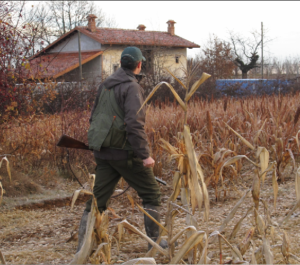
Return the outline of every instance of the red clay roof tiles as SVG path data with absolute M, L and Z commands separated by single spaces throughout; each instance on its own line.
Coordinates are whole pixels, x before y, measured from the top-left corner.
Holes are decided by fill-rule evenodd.
M 85 27 L 77 27 L 82 33 L 96 40 L 102 44 L 140 45 L 159 46 L 179 47 L 192 48 L 199 48 L 200 46 L 196 44 L 178 36 L 174 35 L 173 36 L 167 32 L 153 31 L 129 30 L 122 29 L 102 28 L 97 28 L 95 32 L 91 32 Z
M 78 67 L 79 67 L 79 63 L 78 52 L 74 53 L 56 53 L 46 54 L 31 60 L 30 63 L 30 76 L 33 76 L 33 78 L 45 78 L 52 77 L 56 78 Z M 94 52 L 82 52 L 81 54 L 82 64 L 84 64 L 98 56 L 104 52 L 101 51 Z

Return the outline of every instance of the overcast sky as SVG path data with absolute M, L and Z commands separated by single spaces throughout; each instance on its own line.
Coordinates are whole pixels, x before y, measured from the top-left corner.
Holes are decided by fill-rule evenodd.
M 300 18 L 299 14 L 300 8 L 300 1 L 294 1 L 204 1 L 100 1 L 96 2 L 103 10 L 107 14 L 114 17 L 117 23 L 119 28 L 130 29 L 136 29 L 139 24 L 144 24 L 147 30 L 152 30 L 167 31 L 167 26 L 166 22 L 170 19 L 175 20 L 175 34 L 188 40 L 196 43 L 203 47 L 209 38 L 209 34 L 214 34 L 220 38 L 228 39 L 228 32 L 231 31 L 244 35 L 245 37 L 250 36 L 251 31 L 261 31 L 261 23 L 262 21 L 268 36 L 274 40 L 266 46 L 265 57 L 269 50 L 269 56 L 281 59 L 288 57 L 296 57 L 300 58 Z M 188 49 L 188 55 L 192 56 L 200 51 L 200 49 Z

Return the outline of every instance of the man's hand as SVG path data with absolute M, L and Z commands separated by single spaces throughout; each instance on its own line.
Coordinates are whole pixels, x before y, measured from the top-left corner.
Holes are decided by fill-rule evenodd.
M 153 168 L 155 164 L 155 162 L 153 158 L 152 157 L 148 157 L 148 158 L 143 160 L 143 163 L 144 167 L 148 167 L 151 168 L 152 167 Z

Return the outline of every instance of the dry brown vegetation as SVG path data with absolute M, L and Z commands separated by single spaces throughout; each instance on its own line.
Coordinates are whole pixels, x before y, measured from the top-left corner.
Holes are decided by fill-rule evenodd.
M 299 177 L 298 166 L 299 144 L 298 135 L 299 103 L 300 95 L 296 94 L 283 96 L 278 95 L 237 99 L 225 98 L 211 101 L 196 99 L 189 103 L 185 102 L 154 105 L 148 107 L 147 125 L 146 129 L 156 163 L 155 173 L 169 181 L 173 180 L 173 190 L 165 204 L 165 226 L 162 226 L 162 236 L 166 237 L 170 246 L 169 250 L 163 250 L 138 230 L 141 225 L 133 220 L 119 222 L 118 230 L 108 222 L 108 212 L 101 216 L 95 209 L 90 218 L 91 225 L 89 232 L 94 241 L 97 241 L 99 247 L 89 259 L 94 263 L 101 262 L 114 263 L 120 245 L 122 250 L 122 236 L 124 228 L 144 238 L 155 247 L 146 255 L 156 257 L 158 263 L 182 263 L 187 260 L 191 263 L 223 262 L 280 263 L 299 261 L 296 256 L 298 247 L 294 245 L 296 234 L 287 233 L 288 228 L 285 224 L 298 222 L 293 218 L 299 206 Z M 66 151 L 57 149 L 55 145 L 60 135 L 64 133 L 81 140 L 85 141 L 89 112 L 83 113 L 70 112 L 51 116 L 36 116 L 26 120 L 16 119 L 11 123 L 2 125 L 1 152 L 15 154 L 8 159 L 13 165 L 30 171 L 41 167 L 64 168 L 67 163 Z M 91 153 L 71 151 L 72 163 L 82 167 L 92 161 Z M 278 184 L 283 182 L 295 175 L 295 188 L 289 190 L 289 199 L 285 202 L 285 194 Z M 242 198 L 234 205 L 222 202 L 233 196 Z M 120 213 L 112 211 L 112 217 L 114 221 L 119 218 Z M 217 213 L 220 206 L 225 209 L 223 217 Z M 137 204 L 135 199 L 131 199 L 132 207 Z M 174 248 L 176 238 L 179 242 L 179 247 Z M 126 242 L 132 242 L 132 238 L 128 235 Z M 209 210 L 209 203 L 213 205 L 214 211 Z M 211 253 L 219 253 L 217 260 Z M 92 241 L 86 247 L 92 249 Z M 180 194 L 181 201 L 176 201 Z M 160 252 L 157 259 L 156 251 Z M 205 209 L 202 213 L 202 203 Z M 88 259 L 89 255 L 82 258 Z

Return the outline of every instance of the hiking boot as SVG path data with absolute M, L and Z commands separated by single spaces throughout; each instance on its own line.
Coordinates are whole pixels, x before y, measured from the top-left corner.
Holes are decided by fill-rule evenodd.
M 159 235 L 159 226 L 146 215 L 144 213 L 144 221 L 146 233 L 148 237 L 150 237 L 155 243 Z M 145 211 L 150 214 L 153 218 L 159 222 L 160 222 L 159 206 L 149 205 L 151 204 L 145 204 L 144 207 Z M 168 244 L 166 240 L 162 239 L 161 240 L 159 244 L 162 248 L 166 249 L 168 246 Z M 149 242 L 148 245 L 148 252 L 152 247 L 152 246 Z
M 87 224 L 88 216 L 89 212 L 85 210 L 83 213 L 80 223 L 78 234 L 78 245 L 76 253 L 79 252 L 83 244 L 85 235 L 86 233 Z

